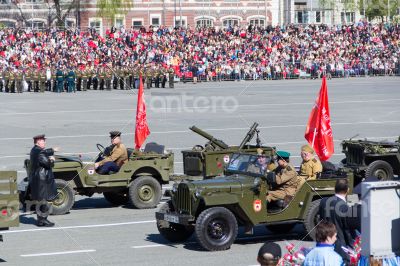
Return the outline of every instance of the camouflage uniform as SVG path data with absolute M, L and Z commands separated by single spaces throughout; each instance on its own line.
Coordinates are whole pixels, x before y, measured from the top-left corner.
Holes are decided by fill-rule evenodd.
M 57 91 L 57 83 L 56 79 L 57 81 L 56 70 L 54 69 L 51 70 L 51 76 L 52 74 L 51 78 L 53 83 L 52 87 L 52 91 L 55 92 Z
M 9 87 L 10 83 L 9 85 L 10 81 L 9 83 L 10 77 L 10 71 L 6 70 L 3 72 L 4 84 L 4 90 L 7 94 L 9 91 Z
M 23 73 L 20 69 L 16 74 L 16 92 L 21 93 L 23 92 Z
M 105 78 L 106 74 L 104 70 L 104 68 L 100 68 L 98 74 L 99 72 L 99 90 L 104 90 L 105 82 Z
M 146 88 L 149 89 L 152 87 L 152 73 L 151 69 L 147 69 L 145 73 L 146 73 Z
M 106 73 L 106 90 L 111 90 L 112 73 L 112 71 L 108 68 L 107 68 Z
M 99 79 L 98 78 L 98 70 L 92 70 L 91 74 L 92 78 L 93 90 L 97 90 L 98 88 Z
M 80 89 L 78 86 L 78 92 L 81 88 L 81 90 L 85 91 L 87 90 L 88 80 L 88 74 L 86 69 L 85 68 L 82 72 L 81 79 L 82 85 Z
M 10 74 L 9 78 L 10 80 L 10 91 L 11 93 L 15 93 L 15 73 L 11 71 Z
M 165 69 L 161 69 L 160 71 L 160 75 L 161 87 L 164 88 L 165 88 L 165 86 L 167 79 L 165 71 Z
M 45 92 L 46 88 L 46 80 L 47 80 L 46 76 L 46 72 L 47 71 L 44 70 L 40 71 L 40 92 L 43 92 L 41 93 Z
M 81 70 L 78 67 L 76 70 L 76 90 L 81 91 L 82 79 L 82 74 L 83 74 Z
M 154 78 L 155 87 L 158 88 L 160 87 L 160 76 L 161 72 L 160 74 L 160 69 L 156 69 L 155 72 L 155 80 Z
M 3 90 L 3 72 L 0 72 L 0 92 L 4 91 Z

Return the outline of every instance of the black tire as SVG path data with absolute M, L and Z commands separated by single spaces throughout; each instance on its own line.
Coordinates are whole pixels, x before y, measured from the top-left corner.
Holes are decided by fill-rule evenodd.
M 196 224 L 195 230 L 196 236 L 201 246 L 205 249 L 209 251 L 219 251 L 229 249 L 235 240 L 237 236 L 238 230 L 238 226 L 237 221 L 233 213 L 227 209 L 223 207 L 214 207 L 205 210 L 201 212 L 197 219 Z
M 118 206 L 122 205 L 127 204 L 129 200 L 126 192 L 103 192 L 103 195 L 106 200 L 114 206 Z
M 73 189 L 69 186 L 68 182 L 65 181 L 60 179 L 56 179 L 55 182 L 57 190 L 57 198 L 52 201 L 51 202 L 51 207 L 50 214 L 55 215 L 60 215 L 68 213 L 74 204 L 75 200 L 75 193 Z
M 274 233 L 278 234 L 282 234 L 289 233 L 296 225 L 296 223 L 291 223 L 289 224 L 278 224 L 268 225 L 266 226 L 268 230 Z
M 129 187 L 129 191 L 128 195 L 130 204 L 134 207 L 141 209 L 155 208 L 159 203 L 161 199 L 162 195 L 162 191 L 160 183 L 152 176 L 139 176 L 131 183 Z
M 158 231 L 159 231 L 162 236 L 166 239 L 171 242 L 182 242 L 186 240 L 190 237 L 191 237 L 194 231 L 194 226 L 187 226 L 179 224 L 171 223 L 167 221 L 161 220 L 157 220 L 156 222 Z M 165 213 L 169 213 L 173 211 L 173 209 L 171 201 L 168 201 L 168 202 L 164 204 L 160 207 L 159 212 Z
M 320 221 L 319 208 L 319 204 L 320 206 L 321 199 L 319 199 L 312 202 L 306 212 L 305 218 L 303 223 L 306 230 L 307 234 L 311 239 L 315 241 L 315 228 Z
M 394 176 L 393 169 L 390 164 L 385 161 L 379 160 L 378 160 L 369 164 L 365 172 L 365 178 L 375 177 L 382 181 L 387 180 L 392 180 Z

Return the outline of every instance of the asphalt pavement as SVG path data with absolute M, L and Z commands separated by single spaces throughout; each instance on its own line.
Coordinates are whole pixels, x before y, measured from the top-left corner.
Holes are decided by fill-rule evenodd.
M 262 226 L 257 227 L 253 236 L 247 236 L 240 231 L 238 239 L 229 250 L 221 252 L 207 252 L 201 249 L 194 237 L 181 244 L 170 244 L 159 235 L 155 224 L 154 209 L 146 210 L 131 209 L 125 206 L 113 207 L 98 194 L 90 198 L 79 196 L 70 214 L 49 217 L 57 226 L 53 228 L 39 228 L 35 226 L 35 216 L 29 213 L 21 214 L 19 227 L 3 232 L 4 241 L 1 245 L 0 258 L 4 260 L 3 265 L 199 265 L 255 265 L 257 252 L 264 241 L 273 240 L 284 245 L 286 240 L 297 244 L 311 246 L 313 242 L 296 240 L 303 238 L 304 231 L 301 225 L 284 235 L 274 235 Z M 177 84 L 175 89 L 157 89 L 145 90 L 148 121 L 151 133 L 147 141 L 159 142 L 175 153 L 175 173 L 183 173 L 181 150 L 191 148 L 197 144 L 205 145 L 206 140 L 187 129 L 195 125 L 227 143 L 238 145 L 254 121 L 259 123 L 260 136 L 263 143 L 292 153 L 292 162 L 297 166 L 300 162 L 300 146 L 305 144 L 304 133 L 309 114 L 319 91 L 321 80 L 291 80 L 287 81 L 255 81 L 188 84 Z M 17 170 L 19 180 L 26 176 L 23 167 L 23 162 L 33 145 L 32 136 L 43 133 L 48 137 L 47 145 L 61 147 L 60 154 L 80 154 L 93 157 L 97 154 L 96 143 L 107 145 L 109 141 L 108 131 L 119 130 L 123 132 L 122 139 L 126 146 L 133 147 L 137 96 L 137 90 L 129 91 L 91 91 L 68 94 L 44 93 L 0 94 L 0 170 Z M 335 153 L 330 160 L 337 164 L 344 156 L 341 151 L 340 142 L 356 135 L 373 140 L 396 140 L 400 134 L 400 100 L 399 77 L 357 78 L 328 80 L 328 90 L 332 125 L 335 144 Z

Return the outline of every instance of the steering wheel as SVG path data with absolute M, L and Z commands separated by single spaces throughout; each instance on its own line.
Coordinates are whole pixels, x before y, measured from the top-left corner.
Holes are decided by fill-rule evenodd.
M 96 144 L 96 146 L 100 153 L 100 155 L 103 155 L 105 150 L 104 146 L 100 144 Z

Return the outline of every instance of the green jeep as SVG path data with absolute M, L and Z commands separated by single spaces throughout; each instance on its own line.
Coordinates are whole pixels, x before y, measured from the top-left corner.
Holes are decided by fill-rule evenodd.
M 194 232 L 200 245 L 205 249 L 210 251 L 227 250 L 236 239 L 238 232 L 238 226 L 244 226 L 249 232 L 254 225 L 264 224 L 272 231 L 290 231 L 296 223 L 303 223 L 308 234 L 313 238 L 315 237 L 313 230 L 319 220 L 318 210 L 321 198 L 334 195 L 334 189 L 337 178 L 348 178 L 352 189 L 353 183 L 353 175 L 349 170 L 341 169 L 315 180 L 309 181 L 301 186 L 294 197 L 287 201 L 278 201 L 267 204 L 266 195 L 269 188 L 273 183 L 273 173 L 271 172 L 266 175 L 256 174 L 248 171 L 249 165 L 256 161 L 257 156 L 253 154 L 235 153 L 231 156 L 229 163 L 225 169 L 225 175 L 217 178 L 197 181 L 184 181 L 174 184 L 172 189 L 165 192 L 172 198 L 156 212 L 157 227 L 161 235 L 171 242 L 186 241 Z
M 17 171 L 0 171 L 0 230 L 7 230 L 11 227 L 15 227 L 19 226 L 19 203 L 17 185 Z M 4 240 L 0 234 L 0 241 Z
M 356 178 L 356 183 L 360 182 L 365 178 L 375 177 L 381 180 L 386 180 L 393 179 L 394 174 L 400 176 L 400 137 L 396 142 L 360 140 L 346 140 L 342 141 L 343 152 L 346 156 L 346 158 L 342 160 L 342 164 L 346 167 L 354 170 L 354 174 Z
M 68 213 L 74 204 L 76 194 L 80 195 L 91 196 L 95 193 L 102 193 L 107 201 L 114 205 L 122 205 L 127 203 L 139 209 L 152 208 L 156 207 L 160 201 L 162 196 L 162 184 L 168 184 L 174 168 L 174 157 L 173 153 L 164 151 L 164 146 L 153 143 L 148 143 L 145 147 L 144 152 L 135 151 L 134 149 L 128 148 L 128 156 L 129 160 L 120 168 L 119 172 L 106 175 L 100 175 L 95 170 L 93 158 L 86 158 L 79 156 L 66 156 L 56 155 L 53 170 L 58 193 L 58 197 L 52 202 L 52 214 L 56 215 Z M 29 200 L 28 179 L 24 178 L 24 185 L 20 186 L 21 201 Z M 102 145 L 97 144 L 100 154 L 107 153 L 106 149 Z M 25 162 L 25 167 L 29 177 L 29 158 Z

